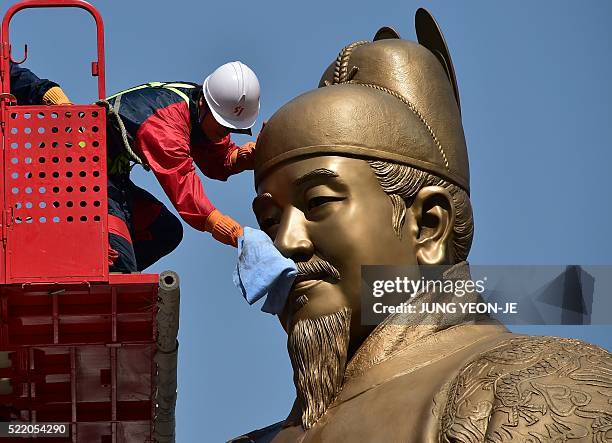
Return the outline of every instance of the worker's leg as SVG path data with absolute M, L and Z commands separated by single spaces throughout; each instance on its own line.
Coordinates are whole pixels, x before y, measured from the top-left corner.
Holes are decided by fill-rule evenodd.
M 182 240 L 183 230 L 181 222 L 159 201 L 152 195 L 143 189 L 133 185 L 131 195 L 133 199 L 132 207 L 133 213 L 133 237 L 137 268 L 140 272 L 174 250 Z
M 131 211 L 128 200 L 129 192 L 128 184 L 131 182 L 126 178 L 108 177 L 108 204 L 109 244 L 111 250 L 109 253 L 109 268 L 110 272 L 134 272 L 137 270 L 136 259 L 129 228 L 131 221 Z

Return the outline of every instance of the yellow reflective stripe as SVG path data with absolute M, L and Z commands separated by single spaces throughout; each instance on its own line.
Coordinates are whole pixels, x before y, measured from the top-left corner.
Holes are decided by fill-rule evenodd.
M 109 100 L 126 93 L 149 87 L 162 87 L 171 90 L 180 96 L 184 100 L 189 104 L 189 99 L 187 95 L 176 88 L 181 88 L 192 89 L 196 87 L 190 84 L 182 83 L 172 83 L 156 82 L 154 81 L 125 90 L 119 92 L 106 98 L 106 100 Z
M 108 100 L 116 97 L 123 94 L 141 89 L 143 89 L 149 87 L 162 87 L 167 83 L 154 81 L 144 84 L 128 89 L 119 92 L 106 98 L 106 100 Z
M 189 104 L 189 97 L 183 92 L 175 88 L 166 86 L 163 86 L 163 87 L 176 93 L 177 94 L 185 101 Z
M 145 84 L 121 91 L 117 93 L 106 98 L 106 100 L 112 99 L 120 95 L 137 90 L 147 88 L 145 87 L 150 87 L 150 84 Z
M 164 84 L 164 87 L 183 88 L 188 89 L 192 89 L 197 87 L 195 86 L 190 84 L 184 83 L 180 83 L 176 82 L 178 83 L 168 83 Z

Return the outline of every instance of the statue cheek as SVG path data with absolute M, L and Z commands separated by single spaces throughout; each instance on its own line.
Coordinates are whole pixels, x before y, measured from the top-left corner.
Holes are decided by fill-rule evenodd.
M 344 208 L 331 214 L 323 220 L 308 222 L 308 229 L 310 238 L 313 243 L 316 254 L 338 266 L 353 254 L 355 249 L 361 242 L 360 236 L 361 231 L 356 224 L 358 220 L 352 216 L 352 212 L 350 209 L 344 210 Z

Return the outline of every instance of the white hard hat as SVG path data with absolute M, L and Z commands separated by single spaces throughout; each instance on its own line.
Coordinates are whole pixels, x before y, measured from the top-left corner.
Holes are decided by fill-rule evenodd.
M 260 106 L 260 86 L 256 75 L 249 67 L 238 61 L 223 64 L 204 80 L 203 87 L 203 94 L 211 112 L 218 123 L 231 129 L 248 129 L 253 126 L 257 118 Z

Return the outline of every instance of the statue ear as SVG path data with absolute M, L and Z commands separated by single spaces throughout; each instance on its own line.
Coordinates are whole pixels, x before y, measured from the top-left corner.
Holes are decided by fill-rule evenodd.
M 460 114 L 461 112 L 460 100 L 457 82 L 453 65 L 449 50 L 438 24 L 430 12 L 423 8 L 419 8 L 415 15 L 415 23 L 417 38 L 418 42 L 432 52 L 440 62 L 444 68 L 454 91 L 454 93 Z
M 455 219 L 455 212 L 452 197 L 446 188 L 438 186 L 426 186 L 417 193 L 410 208 L 414 222 L 415 250 L 418 263 L 430 265 L 442 265 L 450 263 L 451 249 L 451 244 Z
M 401 38 L 399 34 L 392 28 L 388 27 L 384 27 L 380 28 L 376 33 L 373 39 L 373 41 L 375 41 L 387 39 L 399 39 Z

